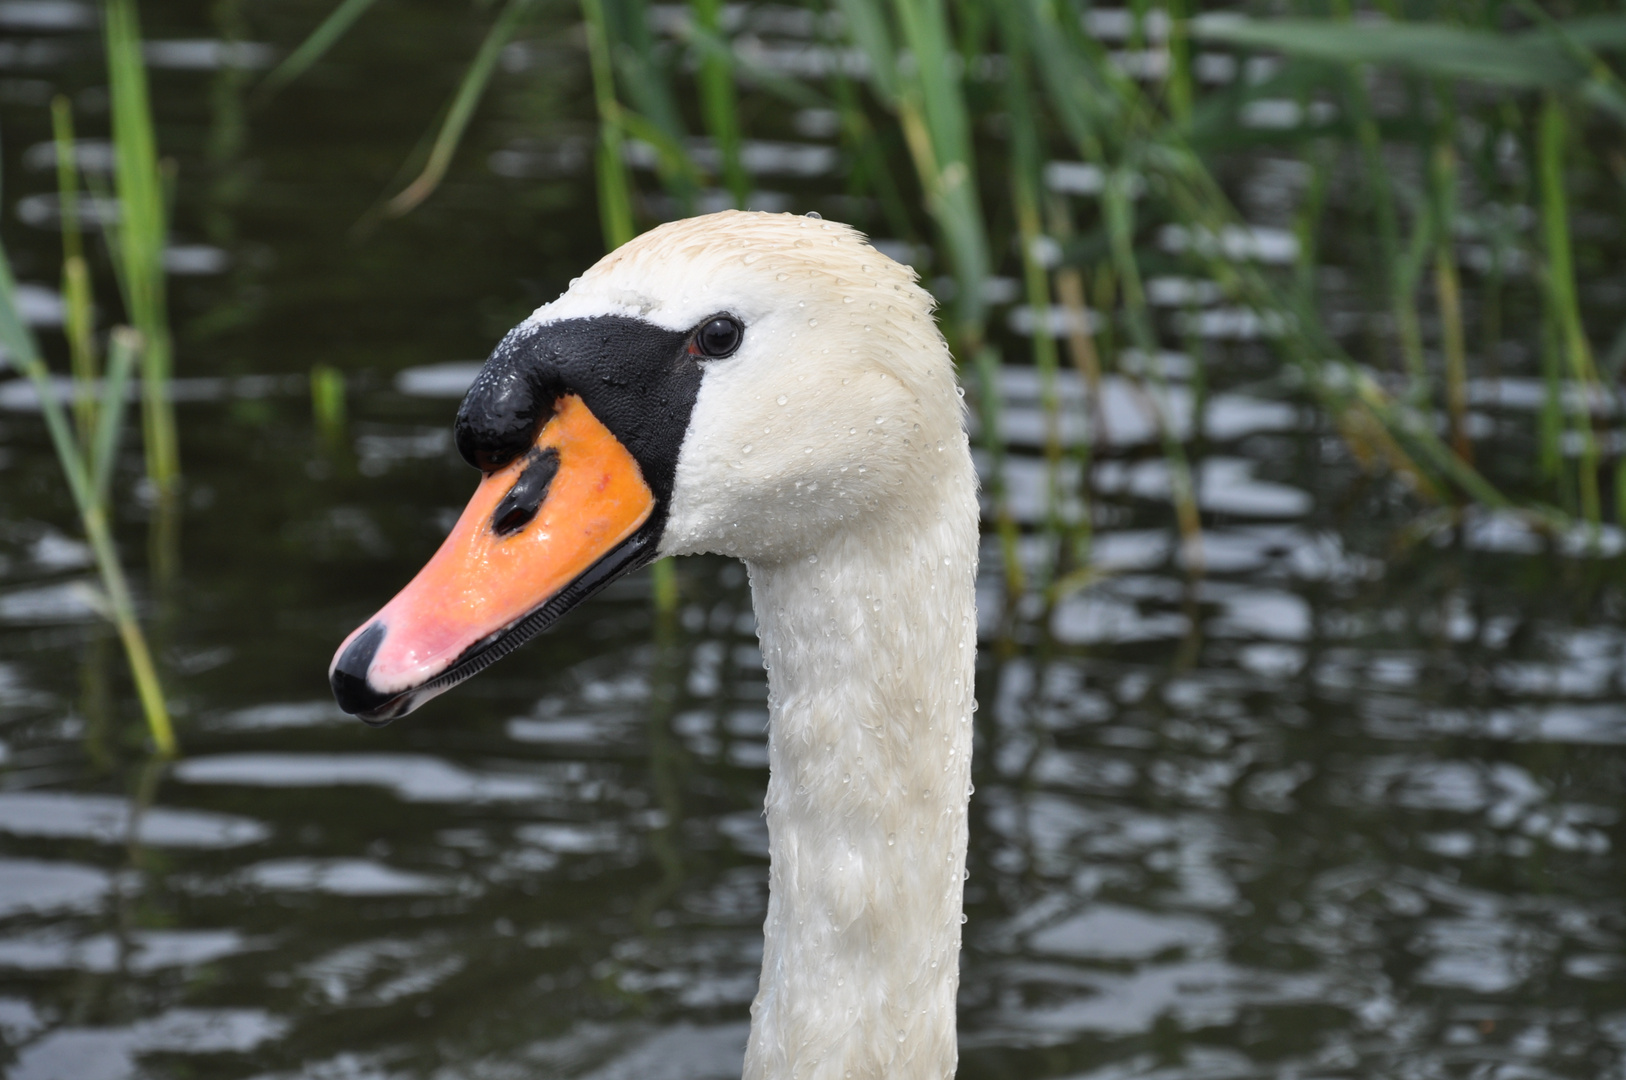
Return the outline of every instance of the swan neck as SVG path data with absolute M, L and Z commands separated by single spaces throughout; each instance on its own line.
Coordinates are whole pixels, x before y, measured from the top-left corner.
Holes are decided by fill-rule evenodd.
M 841 533 L 808 556 L 749 567 L 770 691 L 769 779 L 766 813 L 770 837 L 770 894 L 763 968 L 746 1062 L 745 1080 L 940 1080 L 953 1074 L 957 1060 L 955 1015 L 965 858 L 975 640 L 975 523 L 938 516 L 911 529 L 895 523 Z

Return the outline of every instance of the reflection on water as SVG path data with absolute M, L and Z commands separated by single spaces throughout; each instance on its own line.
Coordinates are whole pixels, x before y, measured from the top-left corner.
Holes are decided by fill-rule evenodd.
M 181 157 L 175 272 L 187 484 L 181 583 L 140 596 L 169 672 L 187 756 L 156 781 L 140 772 L 121 667 L 83 587 L 86 565 L 27 385 L 0 380 L 0 1069 L 9 1080 L 120 1080 L 151 1075 L 329 1079 L 553 1077 L 697 1080 L 738 1075 L 765 914 L 766 688 L 743 569 L 720 559 L 683 562 L 681 617 L 657 647 L 643 579 L 620 582 L 556 633 L 387 730 L 371 731 L 336 713 L 323 684 L 332 645 L 412 574 L 446 529 L 473 481 L 448 442 L 454 404 L 495 338 L 596 254 L 582 117 L 519 138 L 505 121 L 477 131 L 465 171 L 411 220 L 343 241 L 459 72 L 428 34 L 339 55 L 326 75 L 376 111 L 334 117 L 329 96 L 297 84 L 232 141 L 231 67 L 264 65 L 271 54 L 152 5 L 164 144 Z M 1210 283 L 1165 274 L 1147 282 L 1171 342 L 1204 335 L 1212 352 L 1121 356 L 1093 411 L 1077 377 L 1058 378 L 1063 423 L 1047 429 L 1038 374 L 1010 369 L 1001 382 L 1009 514 L 1025 527 L 1090 515 L 1092 584 L 1045 602 L 1005 596 L 998 545 L 986 546 L 960 1073 L 967 1078 L 1594 1077 L 1626 1075 L 1620 788 L 1626 753 L 1619 531 L 1547 538 L 1505 513 L 1426 518 L 1394 486 L 1373 485 L 1251 341 L 1272 330 L 1223 308 Z M 58 321 L 47 117 L 15 76 L 60 78 L 85 109 L 81 164 L 105 168 L 83 4 L 0 2 L 7 227 L 35 323 Z M 729 8 L 742 51 L 775 71 L 831 70 L 863 59 L 823 45 L 806 11 Z M 752 172 L 797 191 L 835 167 L 832 117 L 804 109 L 746 146 Z M 311 430 L 304 372 L 315 361 L 350 372 L 352 427 L 338 446 Z M 1172 525 L 1161 426 L 1191 440 L 1202 537 L 1182 544 Z M 1514 374 L 1469 387 L 1476 431 L 1542 407 L 1541 385 Z M 149 502 L 133 443 L 120 474 L 119 522 L 136 569 Z M 1165 250 L 1213 243 L 1277 260 L 1293 235 L 1264 227 L 1209 236 L 1161 234 Z M 1009 278 L 986 287 L 1015 356 L 1042 320 L 1022 306 Z M 510 92 L 551 69 L 546 35 L 504 54 Z M 1102 177 L 1065 161 L 1047 173 L 1051 190 L 1090 198 Z M 310 13 L 276 5 L 254 36 L 288 40 Z M 1089 24 L 1105 41 L 1128 41 L 1127 15 L 1098 9 Z M 1029 527 L 1016 556 L 1038 570 L 1055 546 Z M 1065 505 L 1053 509 L 1045 444 L 1059 441 Z M 1210 82 L 1239 77 L 1234 57 L 1198 57 Z M 686 8 L 658 8 L 657 30 L 679 33 Z M 1126 67 L 1159 63 L 1156 49 L 1121 54 Z

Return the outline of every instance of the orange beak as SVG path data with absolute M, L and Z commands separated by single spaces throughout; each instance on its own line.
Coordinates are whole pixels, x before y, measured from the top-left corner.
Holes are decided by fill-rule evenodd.
M 576 395 L 562 396 L 528 452 L 484 478 L 443 545 L 404 590 L 341 644 L 328 673 L 341 708 L 370 722 L 383 723 L 403 714 L 501 658 L 620 573 L 648 558 L 653 541 L 637 534 L 655 511 L 655 499 L 634 457 Z

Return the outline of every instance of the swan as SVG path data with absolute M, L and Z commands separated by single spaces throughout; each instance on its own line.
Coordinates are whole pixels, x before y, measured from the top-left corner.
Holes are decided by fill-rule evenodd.
M 455 445 L 485 475 L 444 544 L 406 588 L 341 644 L 328 673 L 340 707 L 372 723 L 389 722 L 501 658 L 616 577 L 661 556 L 716 552 L 746 562 L 769 690 L 769 896 L 762 967 L 744 1065 L 745 1080 L 939 1080 L 954 1074 L 976 637 L 977 485 L 951 356 L 913 272 L 876 251 L 856 229 L 810 216 L 728 211 L 660 225 L 610 253 L 503 338 L 470 388 L 456 418 Z

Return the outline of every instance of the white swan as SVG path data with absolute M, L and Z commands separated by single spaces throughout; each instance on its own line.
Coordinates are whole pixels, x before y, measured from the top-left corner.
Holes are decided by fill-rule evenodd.
M 972 735 L 977 488 L 950 356 L 914 276 L 843 225 L 792 215 L 728 212 L 662 225 L 608 255 L 508 335 L 492 355 L 458 413 L 458 449 L 487 474 L 446 543 L 407 588 L 341 646 L 330 673 L 341 706 L 377 723 L 396 717 L 501 657 L 610 579 L 659 555 L 716 552 L 746 561 L 770 688 L 768 819 L 771 860 L 766 946 L 745 1064 L 747 1080 L 941 1080 L 956 1069 L 955 1015 Z

